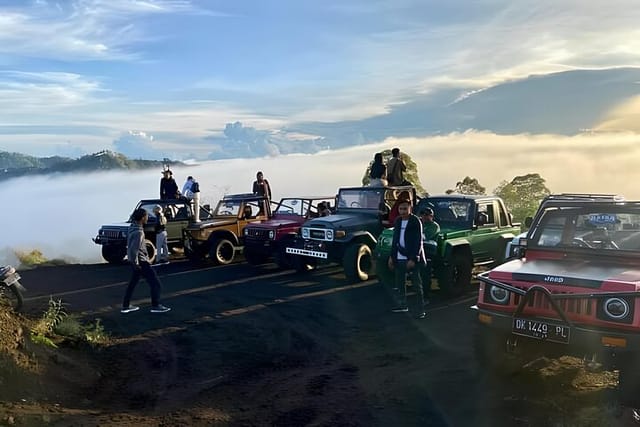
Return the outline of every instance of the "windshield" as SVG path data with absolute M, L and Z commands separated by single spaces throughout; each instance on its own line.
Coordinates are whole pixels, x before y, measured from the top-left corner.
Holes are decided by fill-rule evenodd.
M 274 212 L 276 214 L 292 214 L 302 216 L 306 216 L 310 206 L 310 202 L 311 201 L 297 198 L 290 198 L 288 199 L 282 199 Z
M 384 194 L 384 188 L 375 189 L 365 188 L 360 189 L 354 189 L 340 190 L 338 198 L 338 208 L 368 209 L 366 210 L 375 209 L 379 209 L 383 194 Z
M 532 230 L 532 234 L 528 244 L 532 246 L 545 247 L 580 248 L 588 250 L 635 251 L 640 250 L 640 207 L 633 205 L 613 205 L 606 207 L 591 207 L 549 208 L 543 212 L 538 223 Z
M 434 210 L 434 220 L 443 228 L 451 229 L 455 230 L 468 228 L 473 216 L 473 209 L 474 203 L 472 200 L 440 199 L 427 199 L 426 204 Z

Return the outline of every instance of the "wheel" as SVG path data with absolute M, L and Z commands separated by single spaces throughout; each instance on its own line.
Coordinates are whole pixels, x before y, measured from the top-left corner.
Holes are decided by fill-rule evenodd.
M 360 243 L 356 243 L 351 245 L 347 248 L 343 257 L 343 265 L 346 277 L 351 282 L 367 281 L 372 273 L 373 260 L 371 248 L 365 244 Z
M 109 263 L 116 264 L 123 262 L 127 252 L 126 245 L 102 245 L 102 255 L 105 260 Z
M 261 253 L 247 248 L 246 245 L 243 252 L 246 260 L 249 264 L 254 265 L 258 265 L 266 263 L 268 257 Z
M 9 286 L 3 285 L 1 288 L 1 293 L 0 304 L 6 306 L 10 307 L 16 312 L 20 311 L 23 305 L 23 297 L 21 293 L 14 283 Z
M 149 263 L 153 264 L 154 263 L 156 258 L 157 252 L 155 245 L 150 240 L 146 239 L 145 238 L 144 244 L 145 244 L 149 260 Z
M 468 256 L 460 252 L 454 252 L 452 257 L 449 262 L 444 268 L 442 280 L 440 283 L 441 288 L 450 296 L 458 296 L 462 294 L 470 284 L 472 273 L 472 262 Z
M 223 238 L 217 238 L 212 240 L 212 241 L 209 253 L 211 259 L 215 264 L 220 265 L 226 265 L 232 262 L 234 258 L 235 254 L 235 248 L 233 244 L 230 240 Z

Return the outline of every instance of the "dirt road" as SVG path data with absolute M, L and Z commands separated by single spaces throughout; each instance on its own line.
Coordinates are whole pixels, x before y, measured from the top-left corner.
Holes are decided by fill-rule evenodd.
M 34 313 L 42 312 L 50 296 L 68 303 L 67 310 L 81 314 L 86 321 L 99 317 L 114 339 L 114 344 L 98 354 L 85 371 L 96 375 L 77 384 L 65 376 L 56 397 L 35 397 L 2 405 L 2 411 L 25 424 L 42 425 L 41 411 L 47 411 L 46 425 L 135 425 L 400 426 L 628 425 L 630 417 L 616 405 L 614 373 L 588 374 L 574 359 L 538 360 L 510 376 L 488 376 L 476 362 L 472 348 L 475 314 L 470 308 L 476 299 L 473 291 L 454 301 L 435 296 L 425 319 L 417 320 L 408 314 L 390 313 L 391 302 L 383 288 L 374 280 L 350 286 L 337 266 L 322 268 L 303 276 L 276 269 L 272 264 L 257 270 L 243 263 L 219 267 L 197 268 L 183 260 L 158 268 L 164 287 L 162 301 L 173 309 L 167 314 L 150 314 L 147 284 L 141 283 L 132 301 L 143 309 L 123 316 L 118 310 L 129 273 L 128 266 L 74 265 L 44 268 L 23 272 L 23 282 L 29 289 L 27 308 Z M 79 367 L 70 363 L 69 372 Z

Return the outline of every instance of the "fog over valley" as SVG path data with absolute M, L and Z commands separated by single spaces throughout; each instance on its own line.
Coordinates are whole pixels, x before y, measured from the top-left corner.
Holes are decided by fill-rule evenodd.
M 553 192 L 623 193 L 628 199 L 640 199 L 637 183 L 640 179 L 640 146 L 636 133 L 592 133 L 575 136 L 529 135 L 502 136 L 489 133 L 469 131 L 464 133 L 432 138 L 391 138 L 382 143 L 330 151 L 309 155 L 299 154 L 276 157 L 209 161 L 193 166 L 173 168 L 174 176 L 180 189 L 187 176 L 192 174 L 200 183 L 202 202 L 214 205 L 223 194 L 249 192 L 257 170 L 262 170 L 272 186 L 274 198 L 301 195 L 333 195 L 339 186 L 359 186 L 366 167 L 375 152 L 396 147 L 409 154 L 417 164 L 422 185 L 432 194 L 442 193 L 466 176 L 474 177 L 491 193 L 502 180 L 509 181 L 519 174 L 538 173 L 547 180 L 547 187 Z M 158 168 L 142 171 L 118 171 L 26 177 L 4 181 L 0 193 L 4 208 L 0 212 L 0 263 L 17 263 L 13 251 L 39 249 L 49 259 L 60 258 L 83 263 L 102 262 L 100 247 L 91 241 L 102 224 L 125 221 L 139 199 L 158 197 L 161 172 Z

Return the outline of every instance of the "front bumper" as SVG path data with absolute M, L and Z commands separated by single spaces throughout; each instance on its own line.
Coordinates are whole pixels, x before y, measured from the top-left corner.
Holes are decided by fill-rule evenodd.
M 577 352 L 581 354 L 599 351 L 607 351 L 616 350 L 620 352 L 625 351 L 635 351 L 640 348 L 640 333 L 599 328 L 582 325 L 573 324 L 565 326 L 571 331 L 567 344 L 557 344 L 567 347 L 567 353 Z M 512 315 L 472 306 L 478 313 L 478 319 L 481 324 L 499 333 L 511 334 L 527 341 L 545 343 L 546 340 L 514 334 L 514 323 L 517 319 Z M 531 321 L 548 322 L 552 324 L 564 324 L 560 319 L 535 318 L 526 318 Z
M 303 256 L 313 258 L 320 260 L 325 260 L 340 259 L 341 257 L 335 254 L 330 242 L 322 241 L 296 239 L 288 245 L 286 246 L 285 250 L 287 254 L 297 256 Z

